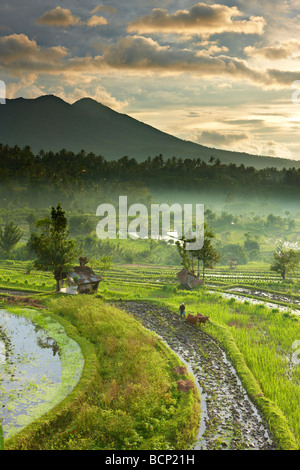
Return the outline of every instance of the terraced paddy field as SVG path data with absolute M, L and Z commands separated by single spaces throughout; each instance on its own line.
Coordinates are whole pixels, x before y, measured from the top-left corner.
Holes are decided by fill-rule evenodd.
M 160 335 L 172 350 L 185 361 L 201 391 L 201 425 L 198 434 L 198 448 L 217 449 L 300 449 L 300 362 L 299 358 L 300 330 L 300 296 L 299 273 L 285 282 L 262 266 L 244 266 L 234 271 L 224 268 L 207 271 L 206 285 L 189 291 L 181 288 L 176 275 L 180 268 L 136 265 L 116 265 L 103 274 L 104 280 L 100 285 L 98 293 L 84 298 L 93 299 L 101 305 L 114 305 L 122 308 L 137 321 L 156 334 Z M 46 303 L 54 297 L 63 302 L 74 296 L 54 295 L 55 284 L 51 274 L 32 271 L 28 274 L 26 263 L 2 261 L 0 265 L 0 287 L 3 303 L 7 302 L 12 294 Z M 187 313 L 195 314 L 200 312 L 211 317 L 209 323 L 200 330 L 179 319 L 178 308 L 183 300 L 186 305 Z M 229 406 L 234 396 L 239 397 L 237 406 Z M 246 420 L 250 420 L 252 432 L 247 433 Z M 96 265 L 93 270 L 100 273 Z
M 214 285 L 223 286 L 227 288 L 236 285 L 256 287 L 260 287 L 268 291 L 274 287 L 274 290 L 285 291 L 293 291 L 293 294 L 300 294 L 300 270 L 293 274 L 293 280 L 283 281 L 279 275 L 270 272 L 267 266 L 259 265 L 248 268 L 248 265 L 242 266 L 235 270 L 231 270 L 226 267 L 216 268 L 212 270 L 207 270 L 206 275 L 206 285 Z M 171 267 L 144 265 L 114 265 L 111 269 L 105 273 L 105 282 L 117 282 L 122 281 L 123 284 L 128 284 L 147 285 L 154 286 L 168 284 L 179 284 L 176 275 L 181 268 L 179 267 Z M 0 288 L 14 288 L 24 290 L 43 291 L 51 291 L 55 288 L 55 284 L 52 274 L 48 273 L 31 270 L 28 262 L 24 262 L 11 260 L 0 260 Z M 96 262 L 94 268 L 96 273 L 100 273 Z

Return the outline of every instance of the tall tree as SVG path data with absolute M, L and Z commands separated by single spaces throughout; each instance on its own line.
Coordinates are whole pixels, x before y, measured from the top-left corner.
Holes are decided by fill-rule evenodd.
M 3 252 L 8 255 L 9 255 L 13 247 L 18 243 L 21 238 L 23 234 L 22 230 L 16 225 L 15 226 L 14 222 L 10 222 L 5 225 L 4 229 L 0 228 L 0 247 Z
M 38 221 L 36 225 L 40 228 L 41 234 L 33 233 L 32 234 L 28 243 L 28 247 L 34 252 L 37 257 L 34 263 L 35 268 L 40 270 L 53 272 L 56 283 L 56 291 L 58 292 L 60 288 L 60 282 L 65 276 L 67 272 L 71 267 L 76 255 L 75 245 L 73 241 L 69 239 L 68 222 L 59 202 L 57 208 L 52 207 L 51 214 L 51 218 Z
M 181 265 L 187 270 L 193 273 L 194 273 L 194 262 L 192 254 L 192 252 L 188 250 L 187 249 L 186 247 L 187 243 L 193 241 L 187 239 L 183 236 L 180 240 L 176 241 L 176 245 L 178 250 L 178 252 L 181 258 Z
M 199 267 L 199 263 L 203 264 L 202 265 L 202 274 L 203 282 L 205 279 L 205 269 L 213 269 L 215 264 L 219 263 L 221 258 L 219 254 L 213 245 L 212 241 L 215 237 L 215 236 L 211 228 L 204 224 L 204 239 L 202 248 L 198 250 L 192 251 L 192 256 L 197 260 L 198 272 L 198 277 L 200 274 Z
M 187 239 L 184 237 L 179 241 L 176 242 L 179 254 L 181 256 L 182 262 L 181 263 L 184 268 L 194 273 L 194 261 L 197 261 L 198 277 L 200 274 L 200 262 L 202 265 L 202 273 L 203 281 L 205 278 L 205 269 L 212 269 L 216 263 L 220 262 L 220 256 L 212 244 L 212 240 L 215 236 L 211 228 L 204 224 L 204 239 L 202 248 L 198 250 L 187 250 L 187 243 L 196 241 L 196 238 L 191 239 Z
M 270 270 L 280 273 L 283 280 L 286 278 L 287 273 L 292 272 L 298 267 L 300 260 L 299 253 L 292 249 L 286 250 L 281 245 L 273 255 L 274 260 L 272 266 L 271 264 Z

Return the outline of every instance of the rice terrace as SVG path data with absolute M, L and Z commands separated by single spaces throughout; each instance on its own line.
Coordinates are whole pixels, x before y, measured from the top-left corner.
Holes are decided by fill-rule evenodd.
M 180 266 L 127 263 L 114 263 L 104 266 L 102 260 L 92 262 L 94 272 L 104 277 L 96 293 L 71 295 L 55 291 L 56 283 L 52 273 L 38 270 L 27 261 L 2 259 L 0 263 L 1 321 L 2 380 L 1 384 L 2 406 L 1 417 L 5 449 L 121 449 L 125 450 L 178 449 L 267 449 L 299 449 L 299 362 L 294 344 L 300 336 L 300 308 L 299 271 L 286 280 L 269 270 L 267 265 L 256 261 L 234 268 L 221 266 L 205 270 L 205 284 L 188 290 L 179 283 L 177 276 Z M 23 329 L 25 350 L 14 353 L 20 346 L 5 324 L 8 317 L 31 320 L 37 332 L 43 331 L 44 351 L 56 345 L 55 361 L 60 360 L 59 370 L 53 377 L 49 374 L 51 359 L 39 377 L 33 372 L 25 384 L 21 372 L 33 368 L 38 359 L 36 350 L 30 357 L 29 336 Z M 185 302 L 186 314 L 195 315 L 199 312 L 210 316 L 205 325 L 191 325 L 179 314 L 179 304 Z M 157 240 L 157 249 L 176 251 L 176 246 Z M 146 248 L 151 244 L 150 240 L 139 241 Z M 79 354 L 84 356 L 84 364 L 80 367 Z M 75 341 L 80 351 L 69 344 Z M 135 241 L 126 241 L 134 247 Z
M 300 284 L 298 235 L 300 231 L 300 214 L 294 198 L 298 191 L 299 169 L 275 170 L 278 177 L 269 182 L 274 170 L 222 164 L 214 161 L 165 159 L 161 155 L 140 163 L 125 157 L 115 161 L 106 161 L 103 157 L 65 151 L 36 155 L 28 148 L 2 146 L 0 154 L 4 174 L 15 175 L 13 188 L 9 178 L 3 179 L 0 236 L 0 293 L 1 447 L 5 450 L 195 451 L 208 450 L 298 450 L 300 446 L 299 410 L 300 386 Z M 193 219 L 194 232 L 176 232 L 171 207 L 180 199 L 183 209 L 189 200 L 192 207 L 203 202 L 204 225 L 199 228 Z M 98 238 L 99 214 L 96 210 L 100 202 L 118 209 L 119 195 L 126 192 L 129 210 L 125 220 L 118 217 L 113 220 L 114 237 Z M 161 209 L 156 231 L 151 230 L 151 211 L 140 211 L 154 203 Z M 234 185 L 225 199 L 229 173 Z M 202 245 L 195 243 L 197 229 L 203 233 Z M 185 180 L 188 188 L 184 193 L 175 188 Z M 103 211 L 102 229 L 111 224 Z M 68 173 L 71 161 L 78 174 Z M 243 193 L 246 180 L 249 193 Z M 132 174 L 136 175 L 136 184 L 132 182 Z
M 25 455 L 24 451 L 80 451 L 97 451 L 98 463 L 130 466 L 203 464 L 203 456 L 237 456 L 244 451 L 269 457 L 300 449 L 300 171 L 299 115 L 300 103 L 299 30 L 300 2 L 294 0 L 234 1 L 150 0 L 48 2 L 10 0 L 0 4 L 0 450 Z

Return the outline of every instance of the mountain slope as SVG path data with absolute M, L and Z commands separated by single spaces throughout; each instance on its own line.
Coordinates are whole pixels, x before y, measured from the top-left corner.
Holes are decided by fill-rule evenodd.
M 58 151 L 64 148 L 76 153 L 83 149 L 87 152 L 91 152 L 103 156 L 108 160 L 121 158 L 126 155 L 139 161 L 161 154 L 166 158 L 174 156 L 185 158 L 200 158 L 207 161 L 213 156 L 220 159 L 222 163 L 234 163 L 238 165 L 242 163 L 246 166 L 253 166 L 257 168 L 270 167 L 278 168 L 295 166 L 300 168 L 300 162 L 269 157 L 263 157 L 209 148 L 195 143 L 182 140 L 161 131 L 132 118 L 127 115 L 119 113 L 89 98 L 80 99 L 72 105 L 53 95 L 46 95 L 35 99 L 29 99 L 19 98 L 11 100 L 6 100 L 6 104 L 0 106 L 0 142 L 12 146 L 17 145 L 21 147 L 29 145 L 36 154 L 42 149 L 46 151 Z

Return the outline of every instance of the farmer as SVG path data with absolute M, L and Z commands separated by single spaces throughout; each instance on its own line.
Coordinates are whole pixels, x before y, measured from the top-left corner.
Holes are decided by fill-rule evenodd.
M 180 317 L 181 319 L 183 315 L 185 318 L 185 305 L 186 304 L 182 303 L 179 308 L 180 313 Z

